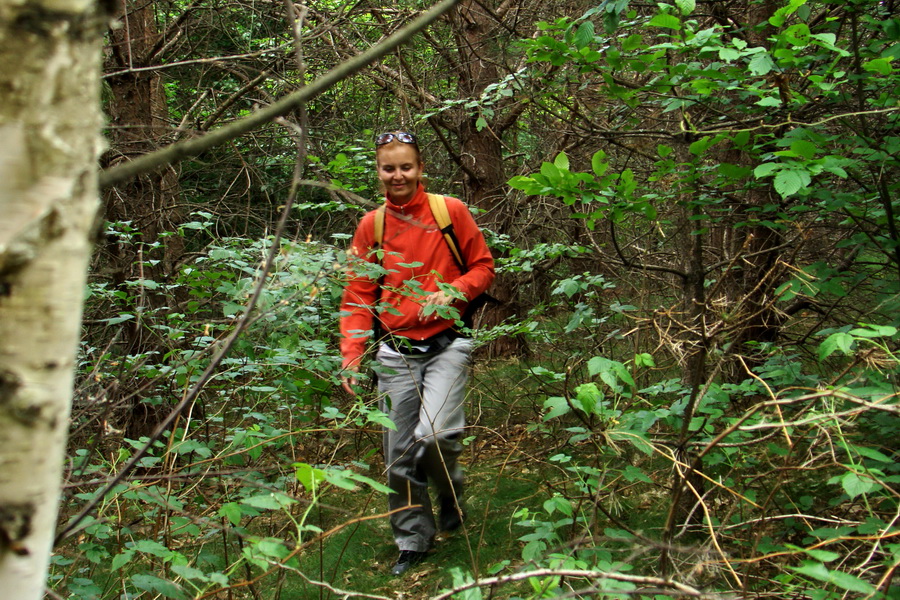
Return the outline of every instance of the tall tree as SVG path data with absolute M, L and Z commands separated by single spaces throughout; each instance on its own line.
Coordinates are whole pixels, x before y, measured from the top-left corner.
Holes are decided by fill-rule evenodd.
M 755 376 L 754 367 L 794 340 L 806 340 L 841 312 L 845 321 L 892 323 L 896 283 L 882 276 L 896 267 L 897 162 L 890 150 L 896 141 L 896 44 L 898 24 L 886 3 L 820 1 L 707 3 L 683 0 L 653 7 L 611 0 L 577 18 L 544 25 L 546 34 L 526 43 L 531 59 L 561 67 L 554 80 L 558 87 L 578 76 L 579 87 L 570 98 L 542 98 L 559 104 L 559 122 L 597 134 L 591 157 L 581 147 L 514 185 L 531 193 L 544 194 L 550 189 L 576 208 L 603 263 L 624 267 L 622 280 L 636 281 L 648 300 L 646 322 L 653 324 L 655 342 L 681 371 L 685 395 L 672 405 L 682 415 L 672 453 L 678 458 L 666 537 L 673 533 L 681 497 L 696 508 L 702 490 L 688 480 L 703 465 L 687 451 L 702 431 L 714 389 Z M 847 302 L 850 287 L 875 278 L 880 291 L 858 304 Z M 591 19 L 601 13 L 616 36 L 598 35 Z M 870 265 L 857 259 L 862 251 L 880 257 Z M 819 316 L 808 322 L 796 318 L 805 308 Z M 570 172 L 570 163 L 586 166 L 587 174 Z M 744 399 L 738 396 L 730 410 L 742 410 Z M 634 25 L 615 27 L 626 14 Z
M 4 142 L 0 162 L 0 336 L 0 463 L 0 587 L 5 597 L 26 600 L 42 599 L 56 518 L 84 286 L 90 248 L 90 233 L 97 207 L 96 163 L 99 147 L 99 45 L 103 14 L 97 3 L 78 0 L 36 0 L 26 3 L 4 0 L 0 4 L 0 128 Z

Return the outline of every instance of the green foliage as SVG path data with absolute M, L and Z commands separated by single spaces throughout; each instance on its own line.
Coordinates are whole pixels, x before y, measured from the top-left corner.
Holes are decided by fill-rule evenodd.
M 214 350 L 241 318 L 249 319 L 250 326 L 223 362 L 218 377 L 204 388 L 198 403 L 151 447 L 138 464 L 142 475 L 110 490 L 99 504 L 97 518 L 82 530 L 78 550 L 90 566 L 84 567 L 76 560 L 55 562 L 53 582 L 77 598 L 113 598 L 124 589 L 135 595 L 143 591 L 169 598 L 194 598 L 232 585 L 252 571 L 265 572 L 279 563 L 296 564 L 290 548 L 322 533 L 321 528 L 308 522 L 312 509 L 335 489 L 356 490 L 360 484 L 384 494 L 388 488 L 363 473 L 369 466 L 362 460 L 322 468 L 295 460 L 295 443 L 326 425 L 333 431 L 391 424 L 383 413 L 362 402 L 342 410 L 332 403 L 340 362 L 327 341 L 335 334 L 342 254 L 330 245 L 313 242 L 282 242 L 253 314 L 244 315 L 247 300 L 261 282 L 260 260 L 272 241 L 225 238 L 211 244 L 171 281 L 161 285 L 145 278 L 114 289 L 105 282 L 91 283 L 88 292 L 88 312 L 101 311 L 119 316 L 97 321 L 99 328 L 86 338 L 81 355 L 82 428 L 101 418 L 104 426 L 82 443 L 70 476 L 79 502 L 95 498 L 92 482 L 113 475 L 130 456 L 150 440 L 135 433 L 152 430 L 154 415 L 168 412 L 167 404 L 194 385 Z M 104 340 L 121 323 L 134 324 L 158 342 L 154 349 L 127 355 L 117 355 L 116 337 Z M 273 535 L 275 522 L 292 523 L 293 536 Z M 210 222 L 185 223 L 182 233 L 205 230 Z M 105 525 L 106 519 L 135 523 L 114 529 Z M 124 435 L 124 443 L 109 456 L 104 451 Z M 136 385 L 141 396 L 114 392 Z M 154 535 L 145 530 L 143 523 L 156 523 Z M 148 289 L 157 294 L 152 305 L 147 302 Z M 160 484 L 160 475 L 177 484 Z M 225 477 L 207 475 L 221 470 Z
M 309 103 L 304 176 L 333 188 L 301 187 L 292 224 L 245 331 L 212 379 L 125 479 L 101 497 L 96 512 L 53 556 L 50 585 L 57 594 L 74 598 L 312 597 L 328 595 L 348 581 L 366 593 L 390 595 L 398 585 L 370 572 L 394 554 L 384 519 L 362 520 L 383 511 L 379 432 L 391 424 L 368 386 L 357 401 L 341 397 L 335 335 L 346 239 L 362 207 L 334 188 L 375 199 L 370 134 L 384 126 L 432 124 L 439 141 L 419 131 L 432 180 L 477 189 L 479 171 L 500 165 L 466 163 L 456 123 L 500 141 L 512 191 L 481 217 L 499 225 L 489 236 L 516 315 L 478 335 L 485 342 L 522 341 L 519 357 L 478 363 L 472 402 L 473 435 L 465 438 L 474 490 L 465 534 L 440 544 L 435 566 L 412 586 L 468 587 L 456 597 L 482 598 L 478 579 L 541 568 L 540 575 L 491 589 L 497 597 L 624 597 L 638 594 L 635 582 L 554 574 L 561 569 L 616 575 L 671 575 L 711 594 L 822 598 L 897 596 L 887 583 L 898 562 L 897 358 L 900 299 L 898 72 L 900 23 L 881 1 L 784 0 L 754 23 L 728 3 L 602 1 L 576 19 L 540 13 L 533 33 L 510 48 L 493 38 L 483 40 L 484 64 L 516 66 L 461 93 L 459 63 L 444 68 L 463 35 L 442 25 L 380 65 L 377 86 L 350 79 Z M 147 443 L 155 423 L 190 390 L 240 319 L 261 278 L 260 264 L 272 242 L 266 235 L 296 166 L 296 132 L 279 123 L 182 168 L 182 197 L 191 214 L 151 243 L 142 242 L 140 222 L 113 222 L 104 233 L 122 248 L 152 258 L 108 278 L 100 259 L 88 289 L 66 505 L 70 511 L 89 500 Z M 326 2 L 307 24 L 308 73 L 282 59 L 290 31 L 258 7 L 195 8 L 183 38 L 214 56 L 243 55 L 194 72 L 173 59 L 164 91 L 180 135 L 238 117 L 334 64 L 334 51 L 373 41 L 422 2 L 379 7 Z M 163 270 L 159 252 L 177 240 L 189 251 Z M 188 3 L 158 5 L 160 25 L 173 23 Z M 270 69 L 278 74 L 245 90 L 244 75 Z M 387 92 L 389 73 L 402 73 L 402 93 Z
M 896 210 L 897 165 L 879 149 L 894 142 L 896 102 L 883 114 L 880 108 L 898 84 L 890 65 L 894 47 L 879 36 L 879 8 L 868 2 L 867 44 L 859 44 L 833 22 L 810 22 L 820 3 L 788 2 L 771 16 L 765 41 L 695 17 L 695 2 L 660 3 L 639 28 L 628 28 L 597 61 L 585 59 L 607 39 L 589 40 L 576 21 L 561 18 L 525 45 L 529 60 L 583 74 L 596 72 L 605 100 L 634 110 L 610 126 L 619 135 L 651 135 L 639 118 L 671 119 L 654 152 L 640 146 L 642 160 L 592 148 L 575 162 L 567 153 L 508 183 L 528 196 L 558 197 L 594 233 L 602 222 L 630 240 L 612 239 L 616 259 L 634 275 L 646 269 L 679 277 L 684 287 L 649 295 L 633 316 L 661 334 L 654 345 L 626 354 L 621 342 L 560 368 L 532 367 L 539 390 L 544 391 L 542 432 L 567 440 L 565 450 L 551 457 L 566 473 L 541 515 L 522 512 L 533 532 L 524 536 L 523 560 L 551 565 L 555 549 L 594 535 L 592 518 L 570 508 L 589 498 L 604 505 L 603 515 L 628 514 L 615 491 L 627 485 L 630 498 L 659 496 L 667 464 L 703 475 L 685 493 L 691 506 L 680 531 L 706 532 L 718 545 L 726 536 L 731 548 L 756 549 L 752 523 L 775 519 L 758 550 L 775 569 L 775 556 L 797 556 L 781 581 L 788 590 L 823 589 L 822 598 L 849 592 L 877 595 L 877 584 L 863 564 L 833 564 L 838 553 L 819 553 L 819 548 L 850 549 L 849 531 L 826 532 L 781 514 L 817 515 L 840 506 L 842 513 L 864 515 L 851 528 L 866 520 L 880 537 L 895 529 L 894 471 L 885 471 L 890 443 L 879 433 L 887 420 L 896 423 L 897 324 L 895 311 L 897 261 L 897 226 L 883 216 Z M 856 248 L 848 261 L 832 261 L 795 243 L 790 268 L 750 271 L 754 254 L 738 250 L 737 258 L 714 263 L 681 261 L 678 252 L 716 253 L 707 241 L 726 231 L 752 230 L 744 239 L 784 239 L 792 229 L 823 232 L 810 247 L 823 248 L 829 235 L 840 239 L 844 227 L 858 232 L 830 247 Z M 786 315 L 769 321 L 788 347 L 770 345 L 739 316 L 748 304 L 765 313 L 756 296 L 770 286 L 784 309 L 825 304 L 841 308 L 812 329 Z M 820 470 L 815 482 L 806 477 L 767 483 L 740 475 L 769 468 L 786 473 L 800 466 Z M 702 378 L 684 370 L 693 344 L 704 345 Z M 886 129 L 876 135 L 860 135 L 860 128 L 837 126 L 851 117 L 864 129 L 877 122 Z M 675 506 L 662 519 L 665 543 L 679 512 Z M 605 340 L 618 339 L 609 319 L 590 323 L 606 332 Z M 794 338 L 819 340 L 817 352 L 801 346 L 788 349 Z M 553 291 L 578 293 L 577 281 L 568 280 Z M 872 562 L 889 569 L 892 553 L 883 552 Z M 820 460 L 822 443 L 843 460 Z M 743 270 L 755 273 L 751 286 L 738 286 Z M 705 283 L 703 296 L 688 284 L 696 277 Z M 633 244 L 644 249 L 630 257 L 625 249 Z M 671 240 L 680 241 L 668 254 L 661 248 Z M 795 535 L 804 539 L 803 547 L 789 545 Z M 631 73 L 650 77 L 640 84 Z M 733 259 L 745 262 L 732 272 Z

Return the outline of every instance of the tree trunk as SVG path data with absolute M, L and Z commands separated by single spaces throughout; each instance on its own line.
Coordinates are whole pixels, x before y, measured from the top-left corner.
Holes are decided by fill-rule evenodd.
M 162 77 L 157 70 L 143 70 L 152 66 L 160 53 L 161 37 L 157 30 L 153 2 L 117 0 L 118 25 L 109 32 L 109 43 L 105 50 L 104 69 L 107 73 L 110 147 L 102 159 L 105 168 L 158 149 L 174 131 L 167 126 L 168 111 Z M 138 235 L 135 239 L 122 239 L 116 234 L 106 235 L 104 247 L 104 268 L 116 286 L 124 287 L 126 282 L 141 279 L 163 282 L 171 277 L 184 250 L 183 237 L 163 235 L 176 230 L 182 218 L 177 207 L 180 190 L 178 174 L 172 166 L 104 190 L 103 197 L 106 219 L 111 222 L 129 222 Z M 136 319 L 124 332 L 124 353 L 133 354 L 160 349 L 160 340 Z M 166 299 L 149 291 L 145 296 L 148 309 L 163 307 Z
M 504 169 L 502 135 L 515 119 L 520 109 L 508 106 L 506 111 L 498 111 L 496 115 L 463 114 L 456 128 L 460 143 L 460 154 L 466 202 L 485 212 L 486 218 L 480 219 L 481 224 L 500 234 L 508 232 L 510 210 L 504 210 L 507 177 Z M 496 84 L 500 78 L 499 65 L 503 64 L 502 51 L 497 40 L 505 33 L 495 17 L 487 13 L 483 5 L 471 0 L 463 0 L 451 17 L 459 51 L 458 73 L 460 97 L 480 98 L 489 85 Z M 519 311 L 512 277 L 501 274 L 495 280 L 489 292 L 500 302 L 495 305 L 489 305 L 480 318 L 480 325 L 486 327 L 496 326 Z M 487 352 L 492 356 L 506 356 L 522 354 L 527 350 L 523 341 L 517 338 L 503 337 L 493 342 Z
M 42 598 L 56 519 L 86 272 L 90 251 L 90 232 L 97 208 L 96 163 L 99 147 L 100 112 L 98 87 L 101 16 L 95 3 L 81 0 L 0 0 L 0 117 L 0 270 L 0 513 L 0 588 L 5 599 L 36 600 Z
M 737 383 L 747 378 L 747 367 L 756 366 L 761 358 L 758 344 L 777 341 L 784 320 L 774 306 L 775 290 L 781 282 L 783 274 L 778 266 L 780 255 L 776 250 L 784 241 L 780 231 L 767 226 L 756 225 L 733 230 L 729 236 L 732 246 L 727 249 L 729 256 L 744 255 L 731 271 L 721 277 L 729 306 L 740 308 L 734 311 L 736 323 L 731 341 L 734 356 L 742 357 L 744 362 L 733 360 L 721 369 L 726 380 Z M 742 6 L 743 13 L 732 7 L 731 21 L 748 23 L 747 36 L 753 46 L 769 48 L 768 38 L 772 30 L 767 21 L 776 12 L 777 4 L 771 0 Z M 781 201 L 769 179 L 763 184 L 749 187 L 741 200 L 745 208 L 758 208 Z M 727 151 L 725 159 L 729 162 L 751 168 L 756 166 L 754 159 L 741 150 Z M 738 209 L 733 212 L 741 219 L 748 218 L 747 211 Z

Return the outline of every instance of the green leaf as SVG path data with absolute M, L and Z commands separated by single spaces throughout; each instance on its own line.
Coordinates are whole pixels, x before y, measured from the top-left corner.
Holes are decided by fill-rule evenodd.
M 873 448 L 848 444 L 848 447 L 861 456 L 878 462 L 887 463 L 894 463 L 893 459 L 881 452 Z
M 716 139 L 711 136 L 704 136 L 704 137 L 690 144 L 689 150 L 694 156 L 699 156 L 705 152 L 709 147 L 715 143 Z
M 775 162 L 769 162 L 758 165 L 754 170 L 755 177 L 759 179 L 770 176 L 775 172 L 784 168 L 783 164 Z
M 563 497 L 555 495 L 544 502 L 543 507 L 546 512 L 550 515 L 557 511 L 558 511 L 570 517 L 574 515 L 574 510 L 571 501 Z
M 544 408 L 549 410 L 544 416 L 544 421 L 546 421 L 566 414 L 571 412 L 571 407 L 565 397 L 549 397 L 544 403 Z
M 540 174 L 547 178 L 549 184 L 552 185 L 558 184 L 562 180 L 562 176 L 558 167 L 554 163 L 543 162 L 540 170 Z
M 119 569 L 126 564 L 131 561 L 134 556 L 135 552 L 129 549 L 118 554 L 112 559 L 111 564 L 111 570 L 115 571 Z
M 817 562 L 806 561 L 799 567 L 790 567 L 795 571 L 818 580 L 827 581 L 830 575 L 830 572 L 824 564 Z
M 350 491 L 354 491 L 359 488 L 348 474 L 353 472 L 332 469 L 324 470 L 326 480 L 336 487 Z
M 812 161 L 817 151 L 817 146 L 811 142 L 804 140 L 794 140 L 791 144 L 791 150 L 795 152 L 795 154 Z
M 841 557 L 839 553 L 818 549 L 804 549 L 804 552 L 814 559 L 823 563 L 833 562 Z
M 652 27 L 669 28 L 667 29 L 679 30 L 682 24 L 680 19 L 674 15 L 666 14 L 657 14 L 649 21 L 648 25 Z
M 393 431 L 397 430 L 396 426 L 386 413 L 376 409 L 368 412 L 367 415 L 367 422 L 375 423 Z
M 609 166 L 608 162 L 606 160 L 606 154 L 602 151 L 596 151 L 592 157 L 591 163 L 593 172 L 599 177 L 602 177 L 606 172 Z
M 202 581 L 203 582 L 208 581 L 208 577 L 204 573 L 204 572 L 196 568 L 185 565 L 175 565 L 171 567 L 172 572 L 185 579 Z
M 160 558 L 166 559 L 171 557 L 173 553 L 172 551 L 162 544 L 153 540 L 148 540 L 138 540 L 133 543 L 132 548 L 133 550 Z
M 726 62 L 732 62 L 740 58 L 741 54 L 739 50 L 732 48 L 723 47 L 719 49 L 719 59 Z
M 844 490 L 851 499 L 870 492 L 880 486 L 869 478 L 860 477 L 860 475 L 851 471 L 841 477 L 841 484 Z
M 314 490 L 318 484 L 325 480 L 325 473 L 323 470 L 315 468 L 306 463 L 297 463 L 293 465 L 295 468 L 295 473 L 298 480 L 308 491 L 314 491 Z
M 624 382 L 633 387 L 634 383 L 633 379 L 625 366 L 621 363 L 617 361 L 613 361 L 604 357 L 598 356 L 591 359 L 588 363 L 588 369 L 591 376 L 599 375 L 602 381 L 611 388 L 618 391 L 621 387 L 620 382 Z
M 648 353 L 640 353 L 635 355 L 635 365 L 641 367 L 655 367 L 655 361 L 652 355 Z
M 675 4 L 679 10 L 682 15 L 688 15 L 692 13 L 696 8 L 696 0 L 675 0 Z
M 796 572 L 836 586 L 848 591 L 871 594 L 877 590 L 869 583 L 850 574 L 839 571 L 831 571 L 821 563 L 809 561 L 805 561 L 800 567 L 788 567 Z
M 560 152 L 556 157 L 553 164 L 560 170 L 569 170 L 570 166 L 569 160 L 567 156 L 564 152 Z
M 850 331 L 850 334 L 859 337 L 869 338 L 888 337 L 894 337 L 898 332 L 897 328 L 892 326 L 885 326 L 866 324 L 861 324 L 865 326 L 861 328 L 855 328 Z
M 855 341 L 852 336 L 845 332 L 837 332 L 832 334 L 822 342 L 819 347 L 819 359 L 823 360 L 829 356 L 837 350 L 841 350 L 844 355 L 848 355 L 852 354 L 853 345 Z
M 773 16 L 769 18 L 769 23 L 775 27 L 781 27 L 785 22 L 787 17 L 797 11 L 800 7 L 806 3 L 806 0 L 791 0 L 789 4 L 777 10 Z
M 273 493 L 262 494 L 240 500 L 242 503 L 255 508 L 271 510 L 278 510 L 296 502 L 296 501 L 283 494 L 271 492 Z
M 115 325 L 135 318 L 134 314 L 124 313 L 120 313 L 119 317 L 115 317 L 108 319 L 101 320 L 110 325 Z
M 255 543 L 253 547 L 255 551 L 266 556 L 278 559 L 282 559 L 290 552 L 279 539 L 262 539 Z
M 749 63 L 749 69 L 752 74 L 756 76 L 765 76 L 775 68 L 775 64 L 771 56 L 766 52 L 758 52 Z
M 597 406 L 603 399 L 603 393 L 595 383 L 590 382 L 580 385 L 575 388 L 576 395 L 576 399 L 584 412 L 589 415 L 594 413 Z
M 877 58 L 866 62 L 862 65 L 864 69 L 874 72 L 880 75 L 890 75 L 893 71 L 893 69 L 890 60 L 883 58 Z
M 218 512 L 219 516 L 226 518 L 233 526 L 237 526 L 240 524 L 243 513 L 239 504 L 235 502 L 228 502 L 221 506 Z
M 765 96 L 756 102 L 755 104 L 762 107 L 776 107 L 781 106 L 782 102 L 778 96 Z
M 632 465 L 627 465 L 623 471 L 623 476 L 628 482 L 640 481 L 648 483 L 653 483 L 653 480 L 641 469 Z
M 638 431 L 622 430 L 614 430 L 607 433 L 608 437 L 612 440 L 619 441 L 627 441 L 639 451 L 651 457 L 654 452 L 653 446 L 646 437 L 644 433 Z
M 811 182 L 811 178 L 808 172 L 804 170 L 786 168 L 779 171 L 775 177 L 774 186 L 776 191 L 782 198 L 786 198 L 808 187 Z
M 174 583 L 149 574 L 136 574 L 131 577 L 132 583 L 138 588 L 152 593 L 159 594 L 166 598 L 174 600 L 187 600 L 188 596 L 183 589 Z
M 351 478 L 364 484 L 379 492 L 387 494 L 393 493 L 393 490 L 389 487 L 373 479 L 359 473 L 353 472 L 348 472 Z
M 643 41 L 641 35 L 637 34 L 631 35 L 622 42 L 622 51 L 629 52 L 638 49 L 641 45 Z
M 584 48 L 594 40 L 595 30 L 593 22 L 589 21 L 584 21 L 578 28 L 575 34 L 573 42 L 575 47 L 580 50 Z
M 511 187 L 525 192 L 530 195 L 539 195 L 544 186 L 533 177 L 521 176 L 514 176 L 507 182 Z

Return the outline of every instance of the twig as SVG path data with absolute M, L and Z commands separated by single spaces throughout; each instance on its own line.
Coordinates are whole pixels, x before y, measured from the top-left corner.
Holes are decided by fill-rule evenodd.
M 452 589 L 430 598 L 430 600 L 447 600 L 456 594 L 470 589 L 495 586 L 534 578 L 555 577 L 570 577 L 592 579 L 606 579 L 671 589 L 688 596 L 700 598 L 714 598 L 715 596 L 705 594 L 695 588 L 672 580 L 655 577 L 629 575 L 618 573 L 611 573 L 600 571 L 564 569 L 538 569 L 533 571 L 522 572 L 509 575 L 482 579 L 460 585 Z
M 271 48 L 244 54 L 209 58 L 187 60 L 144 67 L 131 67 L 103 75 L 101 79 L 108 79 L 123 75 L 143 72 L 156 71 L 183 66 L 198 64 L 217 64 L 229 61 L 235 61 L 263 56 L 267 54 L 278 53 L 283 51 L 289 46 L 286 44 L 275 48 Z
M 141 174 L 147 173 L 198 155 L 210 149 L 243 135 L 292 111 L 400 46 L 457 4 L 458 0 L 444 0 L 434 7 L 382 42 L 359 55 L 348 60 L 314 81 L 271 105 L 261 109 L 243 119 L 217 129 L 200 138 L 184 140 L 101 172 L 99 182 L 101 188 L 113 186 Z
M 326 538 L 331 536 L 349 526 L 365 521 L 383 518 L 408 509 L 420 507 L 422 505 L 411 505 L 395 509 L 386 513 L 361 517 L 340 524 L 296 547 L 286 556 L 268 570 L 253 578 L 226 587 L 213 590 L 197 598 L 196 600 L 203 600 L 217 595 L 226 589 L 251 586 L 271 574 L 278 568 L 286 567 L 286 563 L 292 558 L 308 547 Z M 382 598 L 377 596 L 367 596 L 373 598 Z

